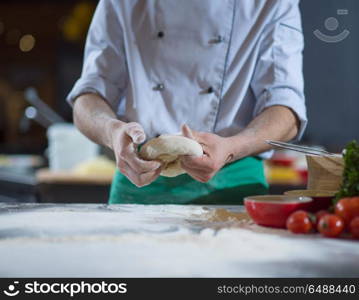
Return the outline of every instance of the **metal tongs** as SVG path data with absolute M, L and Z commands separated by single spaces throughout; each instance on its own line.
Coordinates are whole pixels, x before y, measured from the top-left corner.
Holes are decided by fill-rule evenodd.
M 318 156 L 338 156 L 338 154 L 332 153 L 325 150 L 315 148 L 306 146 L 302 146 L 289 143 L 282 142 L 276 141 L 266 140 L 265 142 L 273 146 L 281 148 L 295 151 L 307 154 Z

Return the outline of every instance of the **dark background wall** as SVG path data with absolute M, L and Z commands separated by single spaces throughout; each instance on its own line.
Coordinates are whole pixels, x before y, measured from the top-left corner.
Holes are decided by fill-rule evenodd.
M 333 149 L 338 149 L 354 138 L 359 141 L 359 0 L 302 0 L 301 5 L 303 28 L 305 37 L 304 68 L 309 125 L 304 138 L 308 141 L 317 144 L 321 144 Z M 336 35 L 346 29 L 350 31 L 349 36 L 341 42 L 335 43 L 327 43 L 318 39 L 312 32 L 317 29 L 328 35 Z M 339 27 L 332 31 L 326 29 L 324 23 L 328 17 L 335 17 L 339 22 Z M 348 15 L 337 15 L 337 9 L 348 9 Z
M 67 120 L 71 120 L 71 110 L 64 100 L 81 70 L 84 41 L 88 24 L 98 0 L 66 0 L 61 1 L 49 0 L 0 0 L 0 152 L 37 152 L 42 153 L 46 146 L 46 130 L 33 122 L 26 132 L 21 132 L 18 127 L 24 111 L 28 104 L 23 98 L 23 90 L 30 86 L 36 87 L 42 99 Z M 322 145 L 333 151 L 338 151 L 349 141 L 353 139 L 359 140 L 359 0 L 302 0 L 300 5 L 305 39 L 304 63 L 305 83 L 309 124 L 302 143 Z M 36 39 L 36 44 L 33 50 L 28 52 L 20 52 L 18 41 L 8 42 L 13 32 L 18 34 L 18 39 L 25 34 L 32 34 Z M 318 39 L 312 32 L 317 29 L 326 34 L 334 36 L 346 29 L 350 31 L 349 37 L 337 43 L 327 43 Z M 334 16 L 339 22 L 338 28 L 331 31 L 325 28 L 325 20 Z M 348 9 L 348 15 L 337 15 L 337 9 Z M 82 32 L 77 32 L 80 27 Z

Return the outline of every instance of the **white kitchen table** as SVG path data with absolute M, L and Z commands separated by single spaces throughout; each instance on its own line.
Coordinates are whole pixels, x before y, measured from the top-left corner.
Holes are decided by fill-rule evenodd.
M 0 203 L 0 277 L 359 277 L 359 242 L 346 239 L 327 239 L 316 234 L 306 235 L 294 235 L 284 230 L 260 227 L 247 220 L 240 220 L 230 217 L 215 218 L 219 206 L 145 205 L 53 204 L 12 204 Z M 234 213 L 244 211 L 243 206 L 224 207 Z

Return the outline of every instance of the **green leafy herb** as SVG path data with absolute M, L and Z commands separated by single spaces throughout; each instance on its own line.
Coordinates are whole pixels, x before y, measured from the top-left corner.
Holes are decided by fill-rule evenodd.
M 343 181 L 339 191 L 336 195 L 335 200 L 335 204 L 340 198 L 348 197 L 359 196 L 359 144 L 355 141 L 351 141 L 346 147 L 344 153 L 344 162 Z

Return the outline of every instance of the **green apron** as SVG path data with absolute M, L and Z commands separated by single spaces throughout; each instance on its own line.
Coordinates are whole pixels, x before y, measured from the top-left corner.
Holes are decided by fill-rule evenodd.
M 263 163 L 261 159 L 256 157 L 248 157 L 227 165 L 220 170 L 209 182 L 205 183 L 198 182 L 186 174 L 171 178 L 160 176 L 153 182 L 149 185 L 140 188 L 131 183 L 127 178 L 118 171 L 116 171 L 111 187 L 109 203 L 112 204 L 126 203 L 139 204 L 242 204 L 244 196 L 266 194 L 268 191 L 268 185 L 264 176 Z

